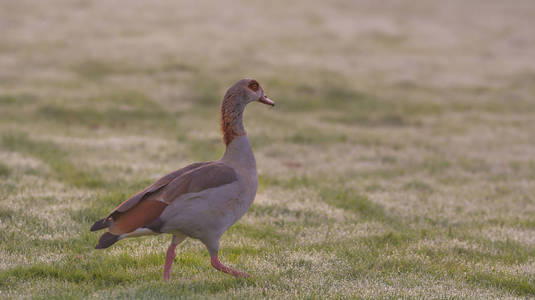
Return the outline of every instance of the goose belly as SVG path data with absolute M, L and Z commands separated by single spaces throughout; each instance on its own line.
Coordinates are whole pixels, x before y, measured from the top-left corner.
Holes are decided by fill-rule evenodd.
M 238 181 L 218 187 L 207 189 L 201 192 L 182 195 L 173 201 L 163 212 L 160 218 L 164 222 L 160 232 L 168 232 L 179 231 L 191 237 L 202 239 L 213 237 L 220 236 L 233 224 L 242 217 L 252 203 L 256 193 L 256 186 L 253 193 L 250 189 L 245 189 L 240 179 Z

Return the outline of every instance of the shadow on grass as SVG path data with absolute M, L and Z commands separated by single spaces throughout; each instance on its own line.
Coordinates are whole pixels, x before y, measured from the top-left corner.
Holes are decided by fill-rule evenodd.
M 82 170 L 75 166 L 67 157 L 67 153 L 54 143 L 47 141 L 40 141 L 31 139 L 25 134 L 21 134 L 11 133 L 13 134 L 4 135 L 0 141 L 0 145 L 9 150 L 32 156 L 37 158 L 49 165 L 54 172 L 57 178 L 70 184 L 77 187 L 83 187 L 94 188 L 105 187 L 109 185 L 102 177 L 97 170 L 89 169 Z
M 239 279 L 220 273 L 212 268 L 206 259 L 206 272 L 214 272 L 215 277 L 202 278 L 184 282 L 178 282 L 174 280 L 170 282 L 163 282 L 161 278 L 161 272 L 163 268 L 164 254 L 150 254 L 139 258 L 125 254 L 114 256 L 98 253 L 93 253 L 88 255 L 74 255 L 62 263 L 50 264 L 37 264 L 30 266 L 19 266 L 0 272 L 0 287 L 4 290 L 29 282 L 38 282 L 44 280 L 53 280 L 64 284 L 69 283 L 75 283 L 74 290 L 64 291 L 64 296 L 79 294 L 87 294 L 88 289 L 95 293 L 104 292 L 108 289 L 118 286 L 124 287 L 136 283 L 132 288 L 122 290 L 119 295 L 132 295 L 139 298 L 149 292 L 152 296 L 159 295 L 167 297 L 192 293 L 214 294 L 251 283 L 252 279 Z M 186 264 L 181 260 L 181 273 L 188 273 L 187 277 L 192 277 L 199 272 L 194 266 Z M 175 273 L 174 276 L 180 276 Z
M 37 101 L 38 97 L 34 95 L 30 94 L 0 94 L 0 105 L 21 105 L 29 103 L 33 103 Z
M 355 190 L 333 184 L 330 182 L 313 179 L 306 177 L 293 177 L 287 180 L 268 177 L 260 175 L 259 178 L 259 188 L 261 189 L 267 186 L 279 186 L 288 189 L 293 189 L 299 187 L 305 187 L 317 191 L 322 201 L 328 204 L 354 213 L 365 220 L 376 220 L 399 225 L 394 218 L 388 215 L 383 206 L 370 200 L 366 195 L 362 194 Z
M 4 164 L 0 162 L 0 178 L 4 177 L 8 177 L 11 173 L 11 171 L 9 167 Z
M 11 283 L 15 283 L 20 281 L 35 280 L 47 278 L 56 279 L 61 281 L 90 284 L 99 287 L 111 286 L 122 283 L 132 282 L 139 279 L 148 280 L 154 279 L 155 274 L 148 272 L 134 272 L 133 269 L 145 268 L 159 264 L 161 259 L 160 255 L 148 255 L 142 259 L 138 259 L 134 257 L 124 254 L 117 257 L 113 257 L 109 255 L 103 255 L 93 254 L 91 255 L 75 255 L 68 258 L 65 262 L 53 264 L 37 264 L 30 266 L 19 266 L 0 272 L 0 286 L 5 286 Z
M 17 152 L 37 158 L 49 165 L 54 172 L 54 176 L 58 179 L 76 187 L 93 188 L 91 189 L 101 188 L 105 188 L 112 191 L 127 188 L 132 188 L 132 193 L 148 184 L 148 180 L 134 183 L 128 183 L 118 179 L 111 181 L 106 180 L 99 171 L 98 169 L 75 165 L 68 157 L 68 152 L 63 149 L 53 142 L 32 139 L 27 134 L 21 133 L 11 133 L 1 137 L 0 141 L 0 145 L 8 150 Z
M 122 291 L 113 295 L 120 298 L 153 299 L 181 299 L 186 296 L 194 296 L 195 299 L 201 295 L 214 295 L 236 289 L 254 285 L 254 280 L 249 279 L 235 278 L 225 275 L 220 275 L 228 277 L 213 279 L 201 279 L 190 282 L 183 282 L 172 280 L 168 283 L 159 281 L 148 283 L 142 283 L 131 289 Z
M 167 112 L 153 108 L 149 110 L 128 110 L 118 109 L 98 110 L 91 108 L 65 108 L 53 106 L 43 106 L 37 112 L 37 116 L 44 120 L 69 125 L 82 125 L 91 128 L 107 127 L 116 129 L 127 128 L 142 128 L 146 126 L 156 128 L 172 128 L 176 127 L 176 121 L 179 114 Z

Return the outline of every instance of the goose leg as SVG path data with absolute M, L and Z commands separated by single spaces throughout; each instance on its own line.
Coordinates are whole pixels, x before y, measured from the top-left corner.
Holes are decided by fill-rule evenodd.
M 181 243 L 186 237 L 187 236 L 181 235 L 173 235 L 173 238 L 170 244 L 166 253 L 166 258 L 164 267 L 163 278 L 164 281 L 168 281 L 170 278 L 170 273 L 173 262 L 176 256 L 176 249 L 177 245 Z
M 211 256 L 211 263 L 214 268 L 222 272 L 232 275 L 236 277 L 249 277 L 250 275 L 244 272 L 240 272 L 225 265 L 220 261 L 218 256 L 219 248 L 219 241 L 220 235 L 216 238 L 206 239 L 202 240 Z
M 241 272 L 224 265 L 219 259 L 217 254 L 211 256 L 211 263 L 214 268 L 222 272 L 232 275 L 236 277 L 250 277 L 250 275 L 244 272 Z

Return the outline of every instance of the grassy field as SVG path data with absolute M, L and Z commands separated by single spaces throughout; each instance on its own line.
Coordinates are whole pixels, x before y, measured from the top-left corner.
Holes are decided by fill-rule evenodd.
M 535 297 L 535 4 L 531 1 L 212 1 L 0 1 L 0 298 L 367 298 L 501 298 Z M 169 284 L 160 280 L 169 236 L 125 240 L 104 251 L 93 250 L 99 235 L 89 232 L 89 226 L 129 196 L 161 176 L 194 161 L 218 159 L 224 150 L 219 131 L 219 105 L 226 88 L 242 77 L 255 77 L 278 106 L 274 109 L 255 103 L 246 108 L 245 125 L 253 144 L 259 170 L 259 192 L 249 212 L 222 237 L 221 261 L 253 275 L 248 279 L 236 279 L 212 269 L 208 254 L 200 242 L 190 239 L 180 246 Z

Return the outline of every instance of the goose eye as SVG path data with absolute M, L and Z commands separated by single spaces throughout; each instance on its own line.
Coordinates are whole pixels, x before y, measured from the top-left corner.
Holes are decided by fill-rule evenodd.
M 258 82 L 254 81 L 253 81 L 249 83 L 248 87 L 252 90 L 256 92 L 257 90 L 258 92 L 259 86 Z

